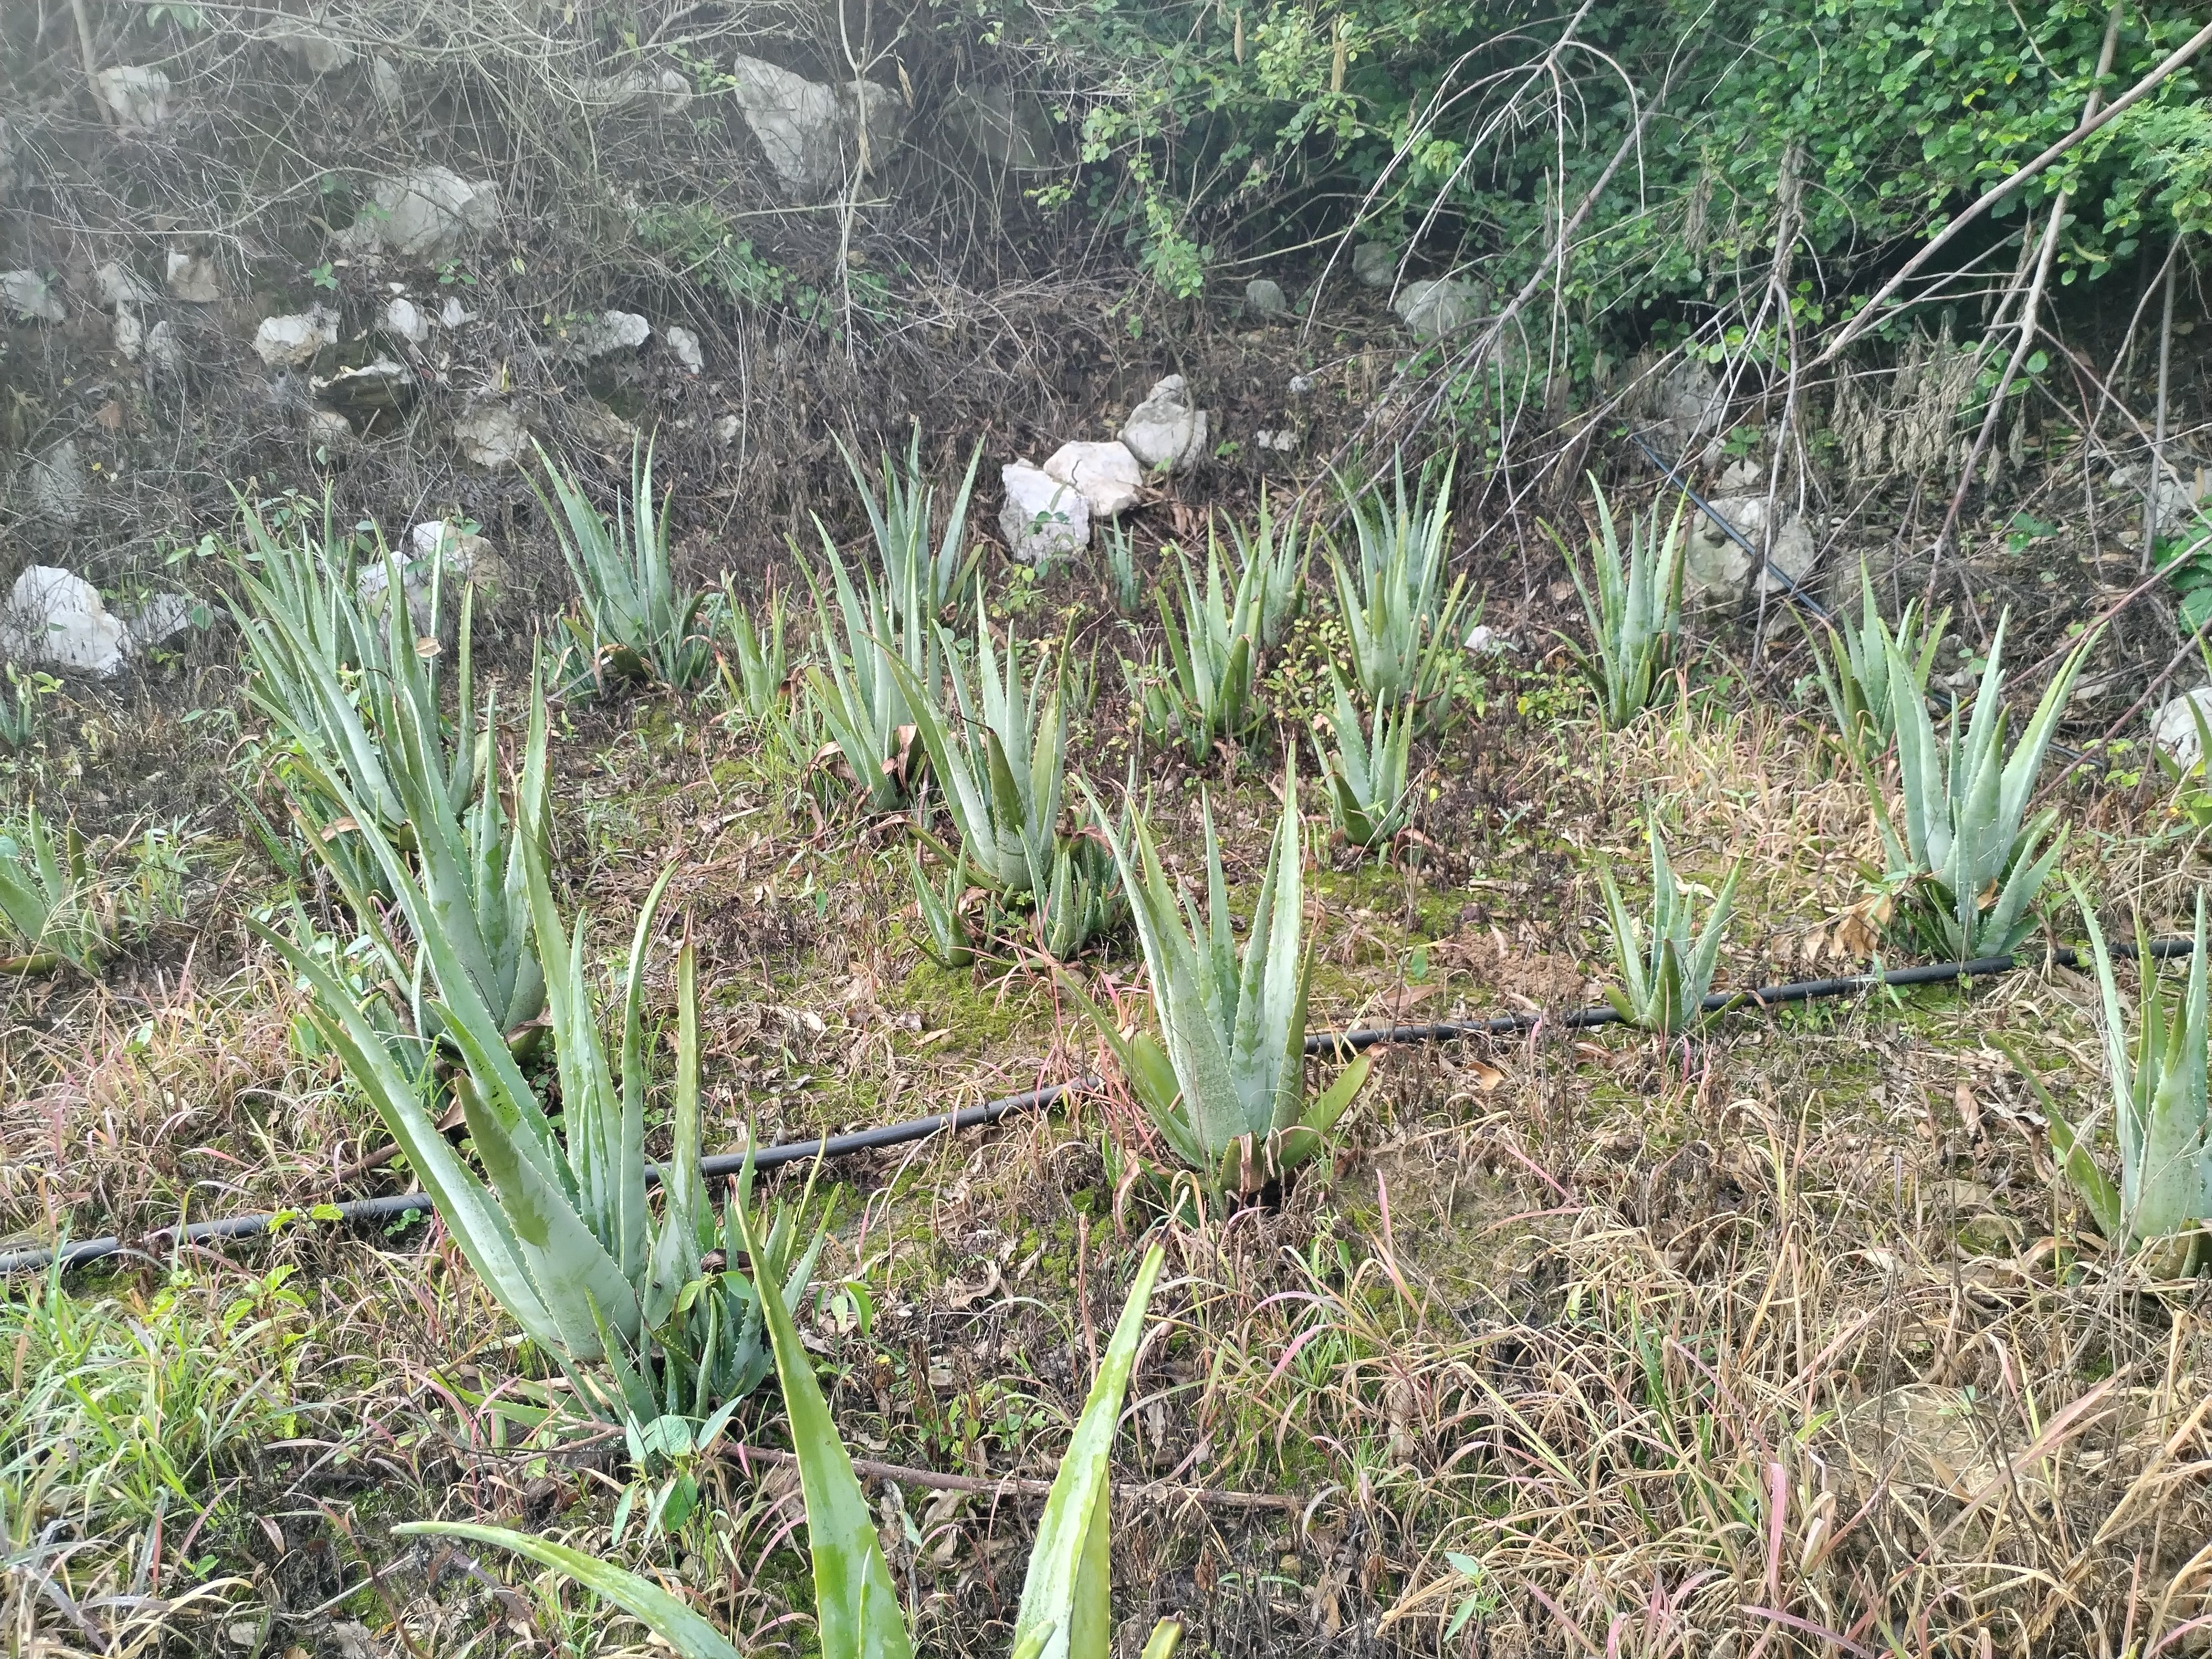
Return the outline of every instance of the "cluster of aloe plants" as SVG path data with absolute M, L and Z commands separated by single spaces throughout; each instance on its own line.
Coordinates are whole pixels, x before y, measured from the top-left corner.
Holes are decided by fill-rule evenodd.
M 1203 581 L 1194 571 L 1188 556 L 1177 550 L 1179 607 L 1171 603 L 1167 583 L 1155 592 L 1167 656 L 1127 670 L 1129 690 L 1146 738 L 1164 746 L 1182 748 L 1194 762 L 1203 762 L 1218 742 L 1247 739 L 1260 726 L 1263 713 L 1255 687 L 1272 566 L 1259 560 L 1244 565 L 1232 581 L 1227 577 L 1218 538 L 1210 534 Z
M 1923 696 L 1899 695 L 1893 703 L 1899 790 L 1899 810 L 1893 814 L 1880 781 L 1869 769 L 1865 775 L 1888 863 L 1883 884 L 1895 899 L 1897 922 L 1929 954 L 1949 961 L 2011 954 L 2035 926 L 2034 906 L 2063 851 L 2067 835 L 2053 807 L 2029 817 L 2029 808 L 2056 726 L 2094 638 L 2085 638 L 2065 659 L 2014 744 L 2007 748 L 2002 659 L 2007 621 L 2000 618 L 1964 732 L 1955 704 L 1949 712 L 1948 738 L 1939 738 Z M 1914 665 L 1893 636 L 1882 641 L 1891 687 L 1897 690 L 1916 685 Z
M 1656 815 L 1647 814 L 1646 827 L 1653 893 L 1648 927 L 1639 923 L 1623 900 L 1609 864 L 1600 863 L 1599 876 L 1613 956 L 1622 984 L 1606 988 L 1607 1000 L 1624 1021 L 1666 1038 L 1686 1033 L 1705 1021 L 1703 1005 L 1710 992 L 1742 869 L 1741 862 L 1733 866 L 1715 896 L 1702 929 L 1692 933 L 1692 910 L 1661 837 Z
M 1682 507 L 1679 504 L 1662 532 L 1658 506 L 1641 517 L 1631 516 L 1626 547 L 1607 496 L 1591 477 L 1598 526 L 1589 540 L 1589 575 L 1553 529 L 1584 609 L 1591 641 L 1589 647 L 1573 646 L 1584 675 L 1596 696 L 1601 719 L 1609 729 L 1626 726 L 1650 706 L 1669 666 L 1680 629 L 1681 596 L 1686 548 Z
M 1345 506 L 1358 542 L 1358 563 L 1349 566 L 1332 551 L 1330 558 L 1355 678 L 1372 708 L 1412 706 L 1425 729 L 1440 725 L 1450 708 L 1464 596 L 1464 578 L 1445 584 L 1453 462 L 1447 462 L 1432 492 L 1426 469 L 1409 497 L 1402 455 L 1394 457 L 1392 494 L 1386 499 L 1380 486 L 1346 492 Z
M 1109 845 L 1130 901 L 1161 1036 L 1124 1035 L 1118 1021 L 1071 977 L 1062 980 L 1114 1054 L 1125 1079 L 1165 1142 L 1208 1191 L 1249 1195 L 1274 1183 L 1328 1146 L 1336 1122 L 1363 1088 L 1371 1060 L 1361 1053 L 1316 1097 L 1306 1085 L 1305 1023 L 1313 957 L 1302 945 L 1304 920 L 1303 833 L 1294 764 L 1285 775 L 1284 800 L 1241 960 L 1210 804 L 1204 818 L 1207 886 L 1204 915 L 1170 882 L 1146 817 L 1133 811 L 1127 833 L 1109 832 Z
M 113 931 L 104 915 L 98 881 L 82 840 L 72 823 L 58 834 L 32 803 L 18 824 L 0 826 L 0 936 L 12 935 L 20 947 L 0 959 L 0 975 L 46 973 L 64 960 L 84 973 L 94 973 L 112 946 Z

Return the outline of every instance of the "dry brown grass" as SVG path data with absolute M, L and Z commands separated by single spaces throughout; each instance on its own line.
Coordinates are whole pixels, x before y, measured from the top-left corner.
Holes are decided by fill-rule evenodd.
M 1179 1610 L 1213 1653 L 2026 1656 L 2192 1651 L 2212 1605 L 2209 1364 L 2197 1291 L 2150 1291 L 2084 1240 L 1999 1035 L 2025 1049 L 2069 1103 L 2102 1086 L 2087 988 L 2063 971 L 1950 994 L 1747 1016 L 1665 1053 L 1627 1032 L 1399 1051 L 1385 1056 L 1344 1152 L 1273 1209 L 1179 1223 L 1123 1449 L 1123 1477 L 1287 1495 L 1297 1516 L 1130 1501 L 1116 1521 L 1127 1627 Z M 897 921 L 908 896 L 884 838 L 839 811 L 817 820 L 746 741 L 666 704 L 583 720 L 562 744 L 559 817 L 569 878 L 611 942 L 664 860 L 706 946 L 711 1133 L 725 1142 L 747 1116 L 769 1139 L 896 1118 L 1054 1079 L 1096 1062 L 1033 963 L 949 975 L 920 966 Z M 1438 750 L 1428 870 L 1316 876 L 1323 1020 L 1579 1004 L 1601 975 L 1589 870 L 1601 852 L 1632 869 L 1640 799 L 1657 801 L 1686 872 L 1750 863 L 1726 983 L 1826 970 L 1870 841 L 1863 799 L 1804 726 L 1771 710 L 1714 708 L 1702 691 L 1620 737 L 1500 712 Z M 603 1549 L 621 1461 L 604 1439 L 554 1450 L 521 1440 L 472 1397 L 514 1387 L 520 1363 L 495 1311 L 435 1227 L 370 1241 L 296 1231 L 240 1260 L 298 1261 L 315 1285 L 317 1422 L 198 1498 L 233 1607 L 280 1607 L 288 1643 L 348 1652 L 338 1618 L 426 1653 L 614 1651 L 638 1639 L 557 1587 L 460 1556 L 393 1550 L 387 1523 L 433 1512 L 527 1522 Z M 1134 1120 L 1112 1094 L 1074 1110 L 848 1164 L 826 1277 L 867 1285 L 872 1327 L 817 1322 L 842 1424 L 869 1456 L 988 1476 L 1048 1470 L 1152 1212 L 1141 1183 L 1113 1188 L 1097 1146 Z M 374 1137 L 363 1109 L 288 1045 L 294 994 L 257 957 L 232 969 L 167 975 L 159 998 L 62 994 L 9 1030 L 3 1195 L 11 1227 L 87 1231 L 311 1199 Z M 721 1463 L 708 1473 L 711 1520 L 623 1556 L 685 1584 L 751 1649 L 806 1648 L 789 1482 Z M 964 1655 L 1000 1648 L 1034 1504 L 884 1492 L 891 1553 L 930 1646 Z M 2069 794 L 2106 818 L 2076 849 L 2086 874 L 2163 907 L 2198 872 L 2140 850 L 2158 805 Z M 1260 764 L 1214 787 L 1235 871 L 1252 868 L 1269 808 Z M 1190 857 L 1198 796 L 1168 767 L 1158 801 L 1170 844 Z M 218 1302 L 242 1271 L 208 1255 L 182 1263 Z M 774 1411 L 754 1401 L 735 1431 L 774 1440 Z M 143 1540 L 114 1535 L 82 1561 L 125 1560 Z M 214 1640 L 182 1607 L 177 1639 Z

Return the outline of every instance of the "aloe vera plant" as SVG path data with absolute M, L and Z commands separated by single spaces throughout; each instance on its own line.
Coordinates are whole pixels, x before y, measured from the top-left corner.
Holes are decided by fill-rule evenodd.
M 726 700 L 733 714 L 755 724 L 765 721 L 777 711 L 791 674 L 785 638 L 787 616 L 781 592 L 769 592 L 763 623 L 757 626 L 753 615 L 726 580 L 720 607 L 726 618 L 726 652 L 719 667 Z
M 1896 823 L 1872 774 L 1866 780 L 1889 863 L 1884 885 L 1897 896 L 1896 917 L 1930 954 L 1952 961 L 2011 953 L 2034 927 L 2033 907 L 2063 851 L 2066 833 L 2050 808 L 2028 821 L 2027 812 L 2049 744 L 2094 635 L 2084 639 L 2065 659 L 2008 755 L 2006 749 L 2002 658 L 2007 621 L 2000 618 L 1965 733 L 1954 705 L 1948 741 L 1937 738 L 1924 698 L 1903 696 L 1895 703 L 1902 823 Z M 1913 669 L 1893 638 L 1884 645 L 1893 687 L 1910 685 Z
M 1407 827 L 1412 805 L 1408 779 L 1410 748 L 1415 720 L 1413 705 L 1377 708 L 1370 727 L 1364 726 L 1349 693 L 1332 665 L 1330 676 L 1334 696 L 1333 747 L 1325 747 L 1317 730 L 1314 740 L 1332 822 L 1350 845 L 1368 850 L 1390 842 Z
M 1129 834 L 1107 832 L 1139 934 L 1162 1036 L 1122 1036 L 1118 1024 L 1072 977 L 1061 976 L 1115 1056 L 1126 1080 L 1171 1149 L 1215 1192 L 1255 1193 L 1325 1149 L 1336 1122 L 1364 1085 L 1371 1059 L 1363 1052 L 1318 1097 L 1308 1100 L 1304 1040 L 1312 957 L 1301 945 L 1303 919 L 1302 836 L 1294 762 L 1285 773 L 1284 802 L 1240 964 L 1235 952 L 1235 931 L 1209 803 L 1204 820 L 1208 882 L 1205 917 L 1170 884 L 1146 818 L 1133 810 Z
M 588 678 L 603 688 L 609 680 L 655 681 L 680 691 L 695 689 L 714 672 L 715 653 L 703 621 L 708 594 L 680 587 L 674 575 L 670 544 L 671 491 L 655 509 L 653 446 L 649 442 L 633 450 L 630 491 L 617 496 L 611 520 L 592 505 L 578 477 L 562 468 L 538 447 L 552 500 L 532 482 L 577 588 L 581 617 L 566 621 L 574 644 L 586 659 Z
M 1813 635 L 1816 670 L 1844 748 L 1860 767 L 1877 765 L 1894 739 L 1898 708 L 1903 701 L 1924 698 L 1936 654 L 1950 614 L 1947 610 L 1923 624 L 1917 599 L 1905 605 L 1893 635 L 1881 613 L 1869 573 L 1863 562 L 1861 614 L 1855 628 L 1839 629 L 1830 623 L 1828 642 L 1824 646 Z M 1890 645 L 1910 670 L 1907 683 L 1899 685 L 1891 678 Z
M 1107 1659 L 1113 1649 L 1109 1541 L 1111 1447 L 1164 1252 L 1155 1243 L 1141 1264 L 1048 1495 L 1020 1597 L 1011 1649 L 1012 1659 Z M 911 1659 L 914 1644 L 866 1499 L 789 1313 L 764 1295 L 775 1360 L 787 1407 L 808 1526 L 821 1659 Z M 401 1534 L 452 1537 L 507 1549 L 540 1565 L 562 1572 L 635 1616 L 682 1659 L 737 1659 L 737 1649 L 679 1598 L 635 1575 L 535 1534 L 476 1523 L 423 1522 L 401 1524 Z M 1156 1627 L 1142 1659 L 1171 1659 L 1181 1626 L 1164 1619 Z
M 2197 895 L 2193 949 L 2181 989 L 2175 993 L 2163 981 L 2147 933 L 2139 926 L 2136 953 L 2141 984 L 2132 1043 L 2108 946 L 2093 907 L 2077 886 L 2075 893 L 2091 939 L 2103 1005 L 2108 1080 L 2119 1172 L 2117 1186 L 2097 1165 L 2087 1146 L 2089 1125 L 2075 1127 L 2044 1097 L 2049 1136 L 2062 1170 L 2106 1237 L 2129 1252 L 2148 1252 L 2161 1245 L 2151 1260 L 2162 1276 L 2179 1277 L 2204 1253 L 2203 1236 L 2184 1239 L 2212 1220 L 2212 1126 L 2208 1126 L 2208 983 L 2206 908 L 2203 893 Z
M 933 547 L 935 491 L 921 463 L 921 427 L 915 423 L 902 466 L 884 449 L 877 483 L 872 483 L 855 456 L 839 441 L 838 447 L 867 512 L 890 605 L 902 628 L 914 629 L 953 617 L 972 592 L 981 544 L 963 551 L 969 502 L 983 449 L 978 441 Z
M 1240 523 L 1231 521 L 1230 533 L 1242 580 L 1256 579 L 1261 596 L 1258 607 L 1258 647 L 1264 651 L 1275 647 L 1303 605 L 1311 548 L 1297 513 L 1279 523 L 1275 519 L 1263 483 L 1255 525 L 1249 537 Z
M 1395 463 L 1395 497 L 1386 503 L 1378 489 L 1346 493 L 1346 507 L 1354 528 L 1359 553 L 1356 565 L 1349 566 L 1332 551 L 1331 562 L 1355 677 L 1372 707 L 1417 704 L 1424 724 L 1433 727 L 1449 711 L 1459 616 L 1464 603 L 1464 579 L 1444 587 L 1453 465 L 1448 465 L 1432 500 L 1425 477 L 1409 500 L 1401 456 Z
M 1262 712 L 1255 691 L 1256 659 L 1266 592 L 1266 567 L 1249 565 L 1233 587 L 1227 581 L 1218 540 L 1210 538 L 1205 580 L 1201 586 L 1187 556 L 1179 553 L 1182 603 L 1179 620 L 1164 583 L 1156 594 L 1169 659 L 1131 674 L 1131 687 L 1146 738 L 1164 744 L 1180 744 L 1194 761 L 1203 762 L 1218 740 L 1243 738 L 1259 726 Z
M 837 604 L 834 618 L 820 581 L 807 573 L 815 594 L 823 663 L 810 666 L 805 681 L 810 702 L 872 811 L 891 812 L 907 805 L 925 753 L 906 684 L 919 684 L 933 704 L 939 694 L 943 661 L 933 627 L 902 628 L 883 586 L 871 580 L 857 590 L 826 531 L 817 523 Z
M 943 890 L 934 887 L 922 869 L 919 848 L 909 848 L 910 872 L 924 936 L 919 942 L 925 957 L 943 969 L 954 969 L 972 964 L 975 954 L 963 914 L 963 904 L 968 884 L 969 872 L 964 848 L 955 859 L 948 872 Z
M 743 1276 L 707 1268 L 710 1251 L 731 1249 L 748 1222 L 749 1165 L 722 1228 L 717 1228 L 700 1170 L 699 1020 L 696 948 L 687 936 L 679 955 L 672 1163 L 664 1179 L 665 1208 L 657 1223 L 649 1208 L 642 1136 L 652 1067 L 642 1004 L 645 959 L 670 871 L 656 882 L 640 915 L 623 988 L 618 1070 L 610 1065 L 589 987 L 587 925 L 580 916 L 573 939 L 560 921 L 539 841 L 525 836 L 520 846 L 561 1087 L 562 1132 L 558 1135 L 427 893 L 409 878 L 399 895 L 429 966 L 440 1026 L 462 1060 L 453 1082 L 483 1176 L 480 1179 L 440 1132 L 422 1088 L 358 1000 L 307 947 L 256 926 L 312 989 L 311 1018 L 411 1164 L 473 1269 L 533 1342 L 568 1369 L 604 1364 L 613 1389 L 579 1376 L 579 1395 L 609 1415 L 646 1419 L 676 1412 L 698 1416 L 756 1386 L 767 1372 L 761 1295 Z M 786 1298 L 804 1294 L 820 1233 L 781 1285 Z M 787 1207 L 769 1225 L 771 1239 L 794 1245 L 801 1214 Z
M 976 683 L 972 690 L 950 636 L 939 629 L 945 678 L 956 703 L 950 712 L 906 663 L 886 653 L 882 660 L 896 678 L 969 866 L 981 880 L 1010 895 L 1038 893 L 1051 879 L 1065 777 L 1066 730 L 1056 675 L 1040 674 L 1024 696 L 1021 675 L 1019 641 L 1010 635 L 1003 658 L 980 615 L 976 625 Z
M 443 714 L 445 647 L 416 637 L 409 605 L 393 603 L 380 618 L 366 614 L 347 564 L 331 565 L 326 549 L 278 545 L 248 510 L 249 535 L 257 537 L 258 561 L 241 568 L 239 617 L 252 673 L 248 695 L 289 746 L 282 769 L 313 853 L 329 871 L 395 985 L 409 988 L 416 1031 L 431 1036 L 435 1024 L 421 1002 L 422 980 L 377 897 L 395 893 L 410 872 L 434 905 L 480 994 L 506 1030 L 526 1026 L 543 1008 L 543 983 L 526 940 L 527 914 L 515 837 L 540 832 L 544 813 L 544 709 L 533 708 L 531 753 L 511 821 L 498 789 L 496 696 L 486 694 L 480 723 L 472 728 L 471 593 L 463 591 L 453 646 L 455 715 Z M 433 574 L 433 619 L 445 605 L 440 579 Z M 398 591 L 401 570 L 387 560 L 388 587 Z
M 1609 864 L 1600 863 L 1599 879 L 1606 906 L 1612 951 L 1622 985 L 1606 988 L 1606 999 L 1623 1020 L 1667 1038 L 1689 1031 L 1705 1018 L 1700 1006 L 1709 993 L 1743 866 L 1734 866 L 1713 900 L 1702 929 L 1693 933 L 1690 900 L 1674 874 L 1655 817 L 1646 816 L 1653 891 L 1648 932 L 1623 902 Z
M 86 973 L 94 972 L 111 943 L 97 912 L 97 884 L 82 839 L 72 824 L 58 837 L 33 803 L 27 807 L 20 828 L 0 831 L 0 923 L 27 948 L 0 961 L 0 974 L 47 972 L 63 959 Z
M 1592 640 L 1589 650 L 1574 647 L 1583 672 L 1597 696 L 1601 720 L 1609 729 L 1625 727 L 1649 706 L 1671 658 L 1680 623 L 1680 602 L 1686 544 L 1680 505 L 1662 535 L 1656 506 L 1643 518 L 1631 516 L 1626 551 L 1607 499 L 1593 475 L 1591 482 L 1600 526 L 1589 542 L 1590 574 L 1588 578 L 1555 529 L 1546 527 L 1563 553 L 1584 609 Z
M 1105 834 L 1085 823 L 1073 835 L 1062 837 L 1055 847 L 1051 880 L 1037 896 L 1034 920 L 1035 939 L 1040 951 L 1055 962 L 1069 962 L 1090 944 L 1118 930 L 1129 915 L 1128 900 Z

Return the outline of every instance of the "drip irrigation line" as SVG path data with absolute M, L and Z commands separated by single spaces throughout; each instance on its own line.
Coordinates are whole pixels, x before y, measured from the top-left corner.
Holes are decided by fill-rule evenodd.
M 122 1255 L 144 1255 L 159 1242 L 201 1246 L 259 1235 L 284 1221 L 304 1218 L 355 1224 L 382 1221 L 434 1208 L 428 1194 L 419 1190 L 303 1209 L 236 1216 L 151 1231 L 136 1245 L 111 1236 L 0 1254 L 0 1276 L 53 1268 L 71 1269 Z M 2039 965 L 2080 966 L 2081 952 L 2069 945 L 2027 957 L 1998 956 L 1708 994 L 1699 1006 L 1711 1014 L 1854 995 L 1875 988 L 1907 988 L 1996 975 Z M 842 1134 L 780 1143 L 752 1152 L 756 1170 L 908 1145 L 942 1132 L 994 1123 L 1015 1111 L 1049 1105 L 1071 1094 L 1103 1086 L 1096 1076 L 1086 1076 L 967 1108 Z M 1366 1027 L 1307 1035 L 1304 1053 L 1342 1057 L 1388 1043 L 1446 1042 L 1473 1036 L 1503 1036 L 1526 1034 L 1542 1025 L 1567 1030 L 1591 1030 L 1622 1021 L 1611 1006 L 1594 1006 L 1555 1016 L 1537 1012 L 1501 1016 L 1483 1021 Z M 745 1163 L 744 1152 L 717 1154 L 701 1159 L 701 1175 L 708 1180 L 737 1176 Z M 2180 938 L 2152 941 L 2148 952 L 2156 961 L 2185 957 L 2193 951 L 2193 939 Z M 2112 946 L 2115 956 L 2134 957 L 2135 946 Z M 659 1167 L 647 1164 L 647 1183 L 659 1182 Z

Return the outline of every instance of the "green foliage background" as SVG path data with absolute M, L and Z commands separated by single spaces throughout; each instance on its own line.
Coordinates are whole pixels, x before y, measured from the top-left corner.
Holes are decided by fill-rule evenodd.
M 1288 248 L 1339 232 L 1357 210 L 1367 233 L 1439 262 L 1472 256 L 1493 283 L 1518 283 L 1543 256 L 1565 202 L 1573 210 L 1648 100 L 1672 82 L 1644 143 L 1584 229 L 1565 285 L 1589 321 L 1623 309 L 1688 319 L 1765 282 L 1785 192 L 1801 190 L 1796 253 L 1808 301 L 1832 314 L 1900 244 L 2073 128 L 2082 116 L 2109 11 L 2092 0 L 1759 0 L 1592 4 L 1544 75 L 1528 71 L 1568 31 L 1571 10 L 1479 0 L 1352 0 L 1343 6 L 1231 0 L 1095 0 L 1048 11 L 1002 0 L 979 0 L 940 27 L 983 32 L 1030 59 L 1039 85 L 1061 88 L 1080 160 L 1041 195 L 1107 217 L 1168 291 L 1188 296 L 1231 252 Z M 2058 267 L 2062 282 L 2094 281 L 2142 247 L 2212 222 L 2212 115 L 2200 62 L 2008 201 L 1996 217 L 1998 234 L 2062 188 L 2076 198 Z M 2118 96 L 2203 23 L 2187 5 L 2126 6 L 2105 96 Z

